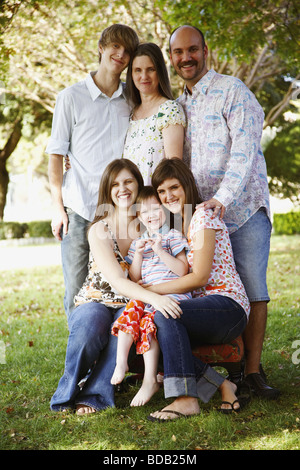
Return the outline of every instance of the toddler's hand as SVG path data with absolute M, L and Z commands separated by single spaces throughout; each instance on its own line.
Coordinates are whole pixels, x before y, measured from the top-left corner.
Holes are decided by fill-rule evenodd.
M 136 252 L 140 253 L 144 253 L 143 252 L 145 248 L 145 244 L 146 246 L 147 240 L 145 239 L 139 239 L 138 241 L 137 239 L 136 246 Z
M 162 238 L 161 234 L 157 234 L 157 236 L 148 240 L 150 244 L 153 251 L 158 255 L 163 251 L 162 244 L 161 245 Z

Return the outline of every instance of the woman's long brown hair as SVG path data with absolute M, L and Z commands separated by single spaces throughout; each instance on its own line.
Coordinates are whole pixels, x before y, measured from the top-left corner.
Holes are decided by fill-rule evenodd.
M 182 160 L 178 158 L 173 158 L 169 159 L 165 159 L 161 160 L 154 171 L 152 178 L 152 185 L 157 192 L 158 187 L 166 180 L 175 178 L 179 181 L 185 192 L 185 209 L 183 215 L 184 220 L 183 221 L 184 232 L 186 235 L 190 220 L 195 210 L 197 204 L 201 202 L 192 172 Z
M 121 159 L 116 159 L 109 163 L 105 169 L 102 176 L 99 187 L 98 200 L 97 207 L 94 219 L 91 224 L 89 228 L 98 221 L 103 219 L 108 216 L 109 208 L 110 207 L 114 206 L 111 196 L 111 192 L 113 183 L 120 172 L 124 169 L 130 171 L 133 176 L 137 181 L 138 185 L 138 191 L 140 191 L 144 186 L 143 178 L 137 166 L 133 162 L 128 159 L 120 158 Z

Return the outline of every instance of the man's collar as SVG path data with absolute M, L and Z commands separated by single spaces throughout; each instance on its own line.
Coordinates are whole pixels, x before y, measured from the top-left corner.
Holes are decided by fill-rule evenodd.
M 200 94 L 206 95 L 207 91 L 208 88 L 212 80 L 216 74 L 216 73 L 212 68 L 193 86 L 192 91 L 192 96 L 194 97 Z M 186 86 L 186 84 L 184 90 L 186 97 L 189 95 L 191 96 Z
M 87 76 L 85 80 L 86 85 L 93 101 L 95 101 L 101 94 L 107 96 L 98 88 L 93 79 L 93 74 L 94 76 L 96 72 L 92 72 L 87 75 Z M 111 98 L 119 97 L 123 94 L 124 96 L 124 86 L 120 79 L 118 90 L 116 90 Z

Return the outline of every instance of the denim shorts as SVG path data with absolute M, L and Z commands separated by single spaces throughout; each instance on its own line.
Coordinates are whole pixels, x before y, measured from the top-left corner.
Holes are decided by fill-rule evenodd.
M 230 238 L 237 270 L 243 283 L 250 302 L 265 301 L 269 302 L 270 300 L 268 293 L 267 282 L 267 269 L 270 247 L 270 241 L 272 226 L 264 208 L 260 208 L 250 219 L 236 231 L 231 234 Z

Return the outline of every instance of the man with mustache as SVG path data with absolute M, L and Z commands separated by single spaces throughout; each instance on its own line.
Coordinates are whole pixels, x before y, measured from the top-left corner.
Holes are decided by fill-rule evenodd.
M 269 300 L 266 279 L 271 230 L 268 183 L 265 160 L 260 145 L 264 116 L 263 111 L 252 92 L 237 78 L 216 73 L 213 69 L 208 70 L 206 62 L 208 49 L 202 32 L 197 27 L 187 25 L 177 28 L 170 36 L 170 56 L 171 62 L 179 76 L 185 81 L 185 90 L 178 100 L 186 112 L 188 123 L 185 140 L 184 160 L 192 170 L 203 206 L 213 209 L 213 215 L 223 217 L 229 231 L 237 269 L 243 282 L 251 304 L 251 315 L 244 335 L 246 358 L 245 379 L 256 395 L 269 399 L 277 398 L 280 392 L 276 389 L 268 386 L 260 363 L 267 318 L 267 304 Z

